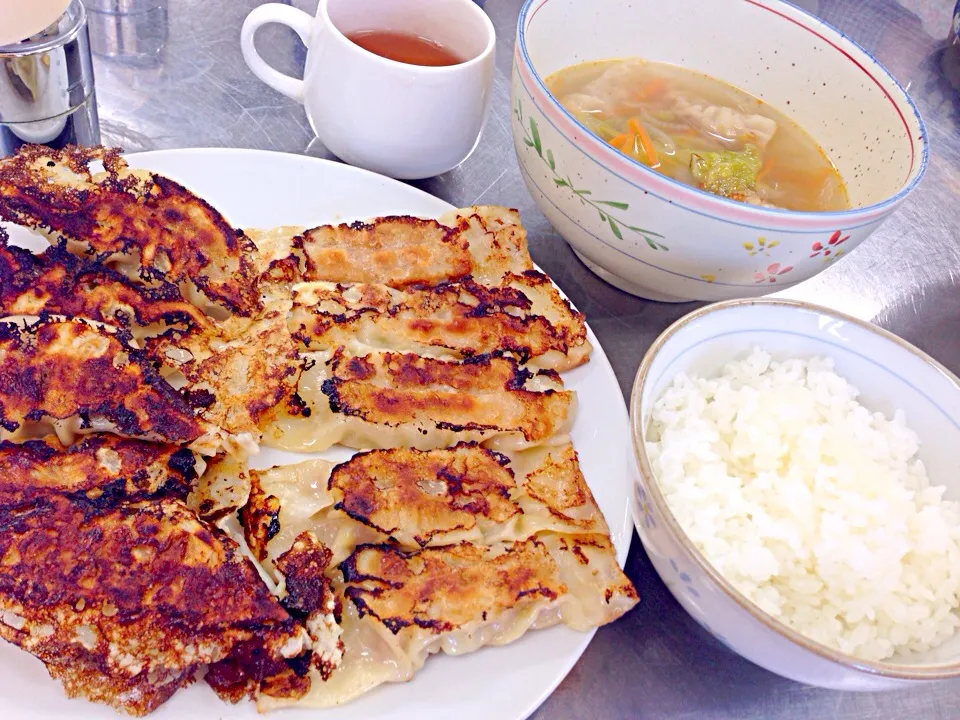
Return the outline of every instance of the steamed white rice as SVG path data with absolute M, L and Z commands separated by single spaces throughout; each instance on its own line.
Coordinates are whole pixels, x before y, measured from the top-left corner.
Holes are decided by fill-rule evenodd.
M 694 543 L 721 574 L 760 608 L 812 639 L 864 659 L 882 660 L 902 651 L 924 652 L 952 637 L 960 622 L 960 503 L 942 499 L 944 488 L 931 486 L 918 455 L 919 440 L 899 410 L 891 420 L 857 402 L 858 391 L 834 371 L 832 359 L 773 361 L 769 353 L 756 349 L 744 360 L 727 364 L 719 377 L 708 379 L 679 375 L 653 407 L 647 447 L 652 466 L 671 510 Z

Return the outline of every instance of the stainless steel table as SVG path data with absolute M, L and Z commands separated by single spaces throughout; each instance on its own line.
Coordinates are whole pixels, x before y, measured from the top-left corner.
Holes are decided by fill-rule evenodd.
M 960 372 L 960 291 L 955 286 L 960 264 L 960 97 L 950 79 L 960 87 L 960 61 L 943 51 L 954 0 L 900 0 L 923 16 L 923 20 L 892 0 L 800 0 L 866 46 L 909 87 L 928 124 L 933 153 L 927 178 L 910 202 L 865 245 L 815 279 L 790 291 L 790 295 L 830 305 L 887 327 L 931 353 L 953 370 Z M 842 718 L 953 719 L 960 717 L 960 681 L 873 696 L 822 691 L 780 679 L 733 655 L 691 620 L 662 585 L 635 537 L 626 569 L 642 593 L 642 604 L 621 622 L 600 631 L 579 664 L 534 717 L 542 720 L 663 718 L 810 719 Z M 153 10 L 120 16 L 92 13 L 91 26 L 104 142 L 135 150 L 211 146 L 247 147 L 328 156 L 313 138 L 301 108 L 259 83 L 247 69 L 238 50 L 241 21 L 257 0 L 119 0 L 120 4 L 154 6 Z M 459 169 L 417 185 L 454 204 L 495 203 L 518 207 L 530 232 L 533 255 L 584 311 L 609 356 L 626 396 L 645 349 L 668 324 L 696 307 L 640 301 L 603 283 L 584 267 L 538 211 L 521 180 L 511 143 L 508 95 L 514 33 L 520 0 L 489 0 L 484 4 L 499 33 L 496 86 L 492 114 L 477 152 Z M 299 74 L 306 53 L 292 31 L 272 26 L 258 37 L 264 56 L 282 70 Z M 316 0 L 295 0 L 289 3 L 312 12 Z

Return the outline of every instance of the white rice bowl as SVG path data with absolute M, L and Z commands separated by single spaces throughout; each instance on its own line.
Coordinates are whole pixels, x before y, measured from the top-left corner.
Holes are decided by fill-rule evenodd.
M 856 389 L 834 371 L 831 359 L 773 361 L 769 354 L 757 348 L 744 360 L 728 363 L 718 377 L 707 379 L 678 375 L 652 408 L 646 446 L 650 462 L 668 505 L 689 538 L 721 575 L 764 611 L 813 640 L 868 661 L 930 650 L 954 635 L 960 623 L 960 502 L 943 500 L 944 487 L 932 486 L 918 456 L 919 440 L 900 411 L 892 419 L 861 406 Z

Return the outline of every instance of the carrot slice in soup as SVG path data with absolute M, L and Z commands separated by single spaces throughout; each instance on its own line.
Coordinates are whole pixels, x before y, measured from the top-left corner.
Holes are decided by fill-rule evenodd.
M 652 141 L 649 135 L 640 123 L 634 118 L 630 118 L 628 122 L 628 126 L 636 135 L 639 140 L 647 159 L 649 165 L 654 168 L 659 166 L 659 159 Z

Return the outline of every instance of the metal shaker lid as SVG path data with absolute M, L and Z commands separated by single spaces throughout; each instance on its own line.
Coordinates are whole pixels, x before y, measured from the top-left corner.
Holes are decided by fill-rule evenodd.
M 80 0 L 72 0 L 66 11 L 56 22 L 40 33 L 22 42 L 0 47 L 0 123 L 22 123 L 50 119 L 70 112 L 84 103 L 94 90 L 94 80 L 85 10 Z

